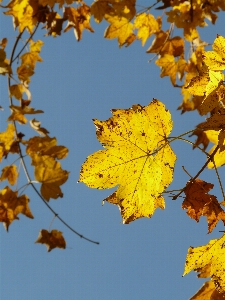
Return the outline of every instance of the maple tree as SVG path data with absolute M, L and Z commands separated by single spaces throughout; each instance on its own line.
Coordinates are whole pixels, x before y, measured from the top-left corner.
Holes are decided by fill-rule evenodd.
M 104 148 L 89 156 L 83 164 L 81 168 L 79 181 L 92 188 L 105 189 L 118 186 L 117 190 L 104 200 L 119 207 L 123 222 L 127 224 L 139 218 L 152 216 L 157 208 L 165 209 L 165 200 L 163 194 L 169 193 L 175 201 L 183 192 L 185 198 L 181 207 L 187 210 L 187 215 L 198 222 L 201 217 L 205 215 L 208 225 L 208 233 L 212 232 L 220 220 L 225 226 L 225 193 L 217 169 L 225 164 L 225 87 L 224 82 L 225 56 L 225 37 L 217 35 L 209 52 L 205 49 L 208 43 L 201 40 L 198 28 L 207 26 L 206 19 L 215 24 L 220 12 L 225 10 L 225 2 L 221 0 L 158 0 L 150 5 L 139 10 L 136 0 L 95 0 L 90 6 L 81 0 L 13 0 L 5 5 L 0 5 L 5 16 L 12 16 L 14 27 L 18 34 L 10 54 L 7 48 L 7 37 L 2 37 L 0 44 L 0 74 L 8 77 L 9 103 L 10 114 L 8 117 L 5 131 L 0 133 L 0 161 L 16 155 L 19 159 L 27 179 L 26 187 L 31 186 L 39 197 L 59 220 L 76 234 L 92 243 L 99 243 L 80 234 L 64 221 L 49 205 L 50 199 L 63 198 L 62 185 L 68 180 L 69 172 L 63 169 L 59 160 L 66 158 L 69 150 L 64 146 L 58 145 L 56 137 L 49 137 L 49 132 L 32 115 L 42 114 L 42 110 L 31 107 L 31 93 L 29 85 L 37 63 L 42 62 L 41 51 L 44 44 L 41 40 L 34 40 L 37 30 L 45 30 L 47 35 L 56 37 L 73 28 L 76 39 L 80 42 L 84 29 L 94 33 L 90 20 L 100 23 L 105 20 L 108 24 L 104 34 L 105 39 L 117 39 L 119 47 L 127 47 L 139 39 L 143 47 L 150 37 L 154 37 L 151 46 L 147 49 L 146 54 L 154 54 L 155 64 L 161 68 L 161 77 L 169 76 L 172 86 L 180 88 L 183 99 L 178 108 L 182 113 L 195 110 L 206 120 L 199 124 L 194 124 L 193 130 L 176 137 L 169 136 L 173 126 L 172 116 L 161 101 L 155 99 L 146 107 L 136 103 L 130 109 L 112 109 L 113 116 L 105 121 L 94 120 L 97 138 Z M 212 240 L 206 245 L 188 249 L 184 275 L 193 270 L 199 273 L 198 277 L 209 279 L 192 299 L 213 299 L 222 299 L 225 294 L 224 258 L 225 250 L 224 233 L 220 238 Z M 32 200 L 25 194 L 21 195 L 20 188 L 14 187 L 21 175 L 16 161 L 2 168 L 0 180 L 9 182 L 0 191 L 0 220 L 7 230 L 12 222 L 19 219 L 18 215 L 23 213 L 26 217 L 34 218 L 28 204 Z M 189 134 L 197 136 L 195 143 L 189 142 L 206 156 L 206 162 L 196 174 L 175 194 L 166 190 L 172 181 L 176 158 L 171 146 L 172 142 Z M 66 243 L 62 233 L 55 229 L 51 230 L 41 229 L 36 243 L 45 243 L 49 252 L 56 247 L 66 249 Z M 215 170 L 221 188 L 222 202 L 209 192 L 214 186 L 198 178 L 206 168 Z M 29 124 L 34 136 L 27 140 L 23 132 L 19 132 L 17 124 Z M 25 153 L 30 157 L 34 172 L 33 177 L 29 172 L 24 157 Z M 22 47 L 20 43 L 25 32 L 30 35 Z M 182 29 L 182 36 L 174 35 L 176 29 Z M 209 142 L 216 144 L 206 152 Z M 14 62 L 19 58 L 21 63 L 16 68 Z M 39 191 L 33 181 L 41 183 Z

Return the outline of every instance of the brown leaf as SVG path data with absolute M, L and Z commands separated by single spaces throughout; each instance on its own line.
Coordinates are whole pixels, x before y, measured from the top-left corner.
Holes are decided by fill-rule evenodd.
M 191 183 L 187 183 L 187 186 L 184 191 L 186 197 L 182 204 L 182 208 L 188 210 L 187 212 L 188 216 L 198 222 L 201 216 L 206 216 L 208 224 L 208 233 L 212 232 L 212 231 L 217 224 L 219 220 L 223 221 L 225 226 L 225 212 L 221 207 L 216 197 L 207 193 L 213 188 L 213 184 L 197 179 Z
M 67 248 L 66 247 L 66 243 L 61 231 L 55 230 L 53 230 L 50 232 L 44 229 L 42 229 L 39 233 L 38 239 L 37 239 L 35 243 L 37 243 L 46 244 L 46 245 L 48 252 L 57 247 L 63 249 Z

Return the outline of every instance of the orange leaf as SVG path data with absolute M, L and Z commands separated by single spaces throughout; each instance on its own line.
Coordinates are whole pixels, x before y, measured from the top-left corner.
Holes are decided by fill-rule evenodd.
M 38 239 L 37 239 L 35 243 L 37 243 L 46 244 L 46 245 L 48 252 L 57 247 L 58 248 L 65 249 L 66 247 L 66 243 L 61 231 L 55 230 L 53 230 L 50 232 L 44 229 L 42 229 L 39 233 Z
M 25 195 L 18 197 L 18 193 L 17 191 L 13 192 L 7 185 L 3 190 L 0 191 L 0 222 L 4 222 L 4 225 L 7 231 L 8 231 L 9 226 L 14 220 L 19 219 L 17 215 L 21 213 L 30 218 L 34 218 L 31 212 L 28 204 L 29 202 L 29 198 Z
M 224 212 L 215 196 L 208 194 L 209 191 L 213 188 L 213 184 L 197 179 L 190 184 L 188 184 L 184 191 L 186 197 L 182 204 L 182 209 L 188 209 L 187 213 L 190 217 L 198 222 L 201 216 L 206 216 L 208 224 L 208 233 L 212 232 L 212 231 L 217 224 L 219 220 L 223 221 L 225 226 L 225 212 Z

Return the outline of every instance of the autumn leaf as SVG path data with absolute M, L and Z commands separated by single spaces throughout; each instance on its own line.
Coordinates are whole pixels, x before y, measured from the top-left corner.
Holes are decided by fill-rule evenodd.
M 182 204 L 182 208 L 187 210 L 187 215 L 191 218 L 199 222 L 201 216 L 206 216 L 208 224 L 208 233 L 212 232 L 220 219 L 225 225 L 225 212 L 221 207 L 216 197 L 207 193 L 213 188 L 213 184 L 197 179 L 190 183 L 188 182 L 184 192 L 186 196 Z
M 10 150 L 11 147 L 15 140 L 15 129 L 14 125 L 9 123 L 7 128 L 5 132 L 1 132 L 0 135 L 0 144 L 1 142 L 4 146 L 5 150 Z
M 220 70 L 221 71 L 225 69 L 225 38 L 221 36 L 217 36 L 217 37 L 214 42 L 212 47 L 214 51 L 208 51 L 203 53 L 203 60 L 210 70 L 218 71 Z
M 163 30 L 159 30 L 161 31 L 155 33 L 156 36 L 152 43 L 152 44 L 146 52 L 147 53 L 154 53 L 162 55 L 167 54 L 173 55 L 174 57 L 181 56 L 184 52 L 184 39 L 178 36 L 176 36 L 170 39 L 169 36 L 169 31 L 165 32 Z
M 19 100 L 23 99 L 22 98 L 23 93 L 25 92 L 27 94 L 28 98 L 29 101 L 31 98 L 31 94 L 29 90 L 23 85 L 22 84 L 18 84 L 16 85 L 12 85 L 9 87 L 10 93 L 11 98 L 12 96 Z
M 120 47 L 124 45 L 131 36 L 133 36 L 133 24 L 129 22 L 129 21 L 127 18 L 123 17 L 115 17 L 112 19 L 111 17 L 107 17 L 106 15 L 106 20 L 111 23 L 106 29 L 104 35 L 105 38 L 112 39 L 117 38 Z
M 60 186 L 66 182 L 68 178 L 69 172 L 66 171 L 61 169 L 60 163 L 55 161 L 54 165 L 51 168 L 40 165 L 35 166 L 35 179 L 40 182 L 42 183 L 41 188 L 41 193 L 43 197 L 46 201 L 50 201 L 50 198 L 56 199 L 59 197 L 63 197 L 63 194 L 60 188 Z
M 12 72 L 11 68 L 6 58 L 6 54 L 4 50 L 5 49 L 0 49 L 0 74 L 4 75 L 8 73 L 11 74 Z
M 8 182 L 12 185 L 13 185 L 17 182 L 18 174 L 17 170 L 16 165 L 9 165 L 11 166 L 7 166 L 2 169 L 2 174 L 0 178 L 1 181 L 8 180 Z
M 193 247 L 189 247 L 188 252 L 186 259 L 185 268 L 183 276 L 187 274 L 192 270 L 197 271 L 210 263 L 210 277 L 214 284 L 216 289 L 219 293 L 224 294 L 225 292 L 224 263 L 225 265 L 225 234 L 222 237 L 218 239 L 210 240 L 208 244 L 195 248 Z
M 195 142 L 193 146 L 193 150 L 194 149 L 201 144 L 203 145 L 203 149 L 206 150 L 207 146 L 208 148 L 209 140 L 206 134 L 203 130 L 199 129 L 195 129 L 197 130 L 194 130 L 192 134 L 191 133 L 190 137 L 194 135 L 198 136 L 197 137 L 197 140 Z
M 38 154 L 40 156 L 47 156 L 58 159 L 63 159 L 67 157 L 68 153 L 68 149 L 64 146 L 58 146 L 57 143 L 57 139 L 55 138 L 51 138 L 47 136 L 45 137 L 40 137 L 36 136 L 28 140 L 26 143 L 27 147 L 26 149 L 26 153 L 30 155 L 32 159 L 34 154 Z
M 154 99 L 148 106 L 144 107 L 140 105 L 133 105 L 131 109 L 118 109 L 112 110 L 113 117 L 105 121 L 94 120 L 97 137 L 106 150 L 101 150 L 89 156 L 82 166 L 80 174 L 79 182 L 83 182 L 91 188 L 106 189 L 119 185 L 117 191 L 104 200 L 119 206 L 124 223 L 128 223 L 136 219 L 143 217 L 151 217 L 154 213 L 155 209 L 159 207 L 164 210 L 165 205 L 164 198 L 160 195 L 171 182 L 173 177 L 173 170 L 176 157 L 167 141 L 167 137 L 170 133 L 172 129 L 172 123 L 170 113 L 160 101 Z
M 0 222 L 4 222 L 4 225 L 7 231 L 8 231 L 9 226 L 14 220 L 19 219 L 17 215 L 21 213 L 30 218 L 34 218 L 31 212 L 28 204 L 29 202 L 29 198 L 25 195 L 19 196 L 18 198 L 18 193 L 17 191 L 13 192 L 7 185 L 3 190 L 0 191 Z
M 177 68 L 177 64 L 175 60 L 173 55 L 165 54 L 165 55 L 161 57 L 155 62 L 156 64 L 157 65 L 161 67 L 161 72 L 160 77 L 169 76 L 171 81 L 174 86 L 176 85 L 176 78 Z
M 194 296 L 189 299 L 192 300 L 223 300 L 224 297 L 215 289 L 215 284 L 212 282 L 214 281 L 206 281 L 200 289 Z
M 31 34 L 35 25 L 37 24 L 38 20 L 38 15 L 39 5 L 38 1 L 32 0 L 29 1 L 25 0 L 12 0 L 7 4 L 6 8 L 10 9 L 3 14 L 7 15 L 11 15 L 13 18 L 14 27 L 17 28 L 19 25 L 19 31 L 21 32 L 26 28 Z
M 144 13 L 140 13 L 142 14 L 137 15 L 135 20 L 134 23 L 134 28 L 137 29 L 138 29 L 137 38 L 142 40 L 142 46 L 144 46 L 147 40 L 150 36 L 160 30 L 159 25 L 159 24 L 153 15 Z
M 80 41 L 82 37 L 82 33 L 85 28 L 91 32 L 94 32 L 90 24 L 90 19 L 91 15 L 90 11 L 90 7 L 83 3 L 82 2 L 82 6 L 81 6 L 76 9 L 72 7 L 66 7 L 64 10 L 64 18 L 68 19 L 68 23 L 64 31 L 65 32 L 72 28 L 74 28 L 74 33 L 77 40 Z
M 214 162 L 214 163 L 211 160 L 208 164 L 208 168 L 212 170 L 215 166 L 216 165 L 217 168 L 225 164 L 225 156 L 223 151 L 225 150 L 224 147 L 224 133 L 223 131 L 211 130 L 206 130 L 205 132 L 209 141 L 215 144 L 209 151 L 209 155 L 212 154 L 217 146 L 218 145 L 220 145 L 220 149 L 222 149 L 222 152 L 221 150 L 216 152 L 213 158 Z M 220 137 L 220 133 L 222 133 L 221 135 Z M 215 163 L 215 165 L 214 164 Z
M 37 239 L 35 243 L 38 243 L 45 244 L 47 248 L 48 252 L 57 247 L 58 248 L 65 249 L 66 247 L 66 243 L 61 231 L 55 230 L 53 230 L 50 232 L 44 229 L 42 229 L 39 233 L 38 239 Z

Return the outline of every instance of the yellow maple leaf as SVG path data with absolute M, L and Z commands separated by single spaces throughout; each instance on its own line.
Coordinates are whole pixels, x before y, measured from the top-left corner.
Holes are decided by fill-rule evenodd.
M 219 70 L 221 71 L 225 69 L 225 38 L 221 36 L 217 36 L 217 37 L 214 42 L 212 47 L 214 51 L 208 51 L 203 53 L 203 60 L 210 70 L 218 71 Z
M 26 65 L 32 68 L 33 69 L 35 68 L 36 64 L 36 62 L 42 62 L 42 60 L 38 53 L 39 52 L 26 52 L 28 53 L 24 53 L 21 57 L 20 55 L 21 62 L 22 60 L 21 64 L 24 65 Z
M 142 13 L 138 15 L 134 21 L 134 28 L 138 29 L 138 31 L 137 35 L 138 39 L 142 39 L 142 45 L 143 47 L 147 40 L 150 36 L 158 31 L 159 31 L 159 23 L 155 18 L 153 15 L 144 13 Z
M 105 121 L 93 120 L 97 129 L 96 133 L 98 139 L 107 150 L 101 150 L 89 156 L 82 166 L 80 174 L 79 182 L 83 182 L 91 188 L 105 189 L 119 185 L 117 191 L 104 200 L 119 206 L 124 223 L 128 223 L 138 218 L 152 216 L 156 208 L 164 209 L 165 205 L 164 198 L 160 195 L 171 182 L 173 177 L 173 171 L 176 157 L 169 144 L 166 137 L 169 135 L 172 129 L 172 123 L 170 113 L 160 101 L 155 99 L 147 106 L 135 105 L 130 109 L 112 110 L 113 117 Z
M 13 124 L 8 124 L 8 126 L 5 132 L 1 132 L 0 135 L 0 144 L 1 142 L 4 146 L 5 150 L 10 150 L 11 147 L 15 140 L 15 128 Z
M 133 24 L 127 19 L 128 18 L 115 16 L 113 19 L 111 18 L 106 17 L 106 20 L 109 22 L 110 19 L 111 23 L 106 29 L 104 35 L 105 38 L 111 39 L 118 38 L 118 42 L 120 47 L 124 45 L 127 41 L 133 34 Z
M 48 252 L 57 247 L 58 248 L 65 249 L 66 247 L 66 243 L 61 231 L 55 230 L 55 229 L 50 232 L 44 229 L 42 229 L 39 233 L 38 239 L 37 239 L 35 243 L 37 243 L 46 244 L 46 245 Z
M 13 185 L 16 183 L 18 176 L 18 174 L 17 170 L 16 165 L 9 165 L 11 166 L 7 166 L 2 169 L 2 174 L 0 178 L 1 182 L 2 181 L 7 179 L 10 184 Z
M 3 13 L 7 15 L 12 15 L 15 28 L 19 26 L 19 31 L 22 32 L 26 27 L 30 34 L 31 33 L 35 25 L 37 24 L 38 20 L 39 3 L 35 0 L 11 0 L 6 7 L 10 9 L 9 10 Z
M 35 42 L 32 40 L 30 40 L 30 50 L 31 52 L 35 52 L 40 53 L 41 49 L 44 44 L 44 42 L 40 40 L 38 40 Z
M 60 188 L 60 186 L 66 182 L 70 173 L 62 169 L 59 162 L 55 161 L 51 168 L 41 165 L 37 165 L 35 168 L 35 179 L 40 182 L 42 183 L 41 188 L 41 193 L 43 197 L 45 200 L 49 201 L 50 198 L 56 199 L 59 197 L 63 197 L 63 194 Z
M 225 275 L 224 271 L 225 257 L 225 235 L 218 239 L 210 240 L 208 244 L 196 248 L 192 247 L 189 247 L 183 276 L 187 274 L 192 270 L 197 271 L 202 268 L 209 264 L 210 264 L 210 275 L 211 279 L 214 283 L 216 290 L 220 293 L 225 293 Z
M 15 192 L 11 190 L 7 185 L 3 190 L 0 191 L 0 222 L 4 222 L 4 227 L 5 225 L 6 230 L 8 230 L 9 226 L 14 220 L 19 219 L 17 215 L 21 213 L 30 218 L 34 218 L 30 210 L 28 203 L 29 203 L 29 199 L 26 195 L 22 195 L 18 197 L 18 193 L 16 190 Z
M 221 143 L 221 147 L 223 147 L 224 141 L 224 132 L 221 138 L 223 139 L 220 141 L 219 142 L 219 137 L 220 131 L 212 130 L 207 130 L 205 132 L 209 141 L 215 144 L 215 146 L 214 146 L 210 149 L 208 153 L 211 154 L 212 154 L 215 149 L 219 143 Z M 219 167 L 225 164 L 225 156 L 223 151 L 217 151 L 215 155 L 214 156 L 214 160 L 216 167 Z M 211 160 L 208 164 L 208 168 L 211 169 L 215 168 L 214 167 L 214 164 Z
M 175 60 L 173 55 L 165 54 L 165 55 L 161 57 L 157 60 L 155 61 L 156 65 L 160 66 L 161 68 L 161 72 L 160 77 L 169 76 L 171 81 L 174 86 L 176 85 L 176 79 L 177 67 L 177 63 Z

